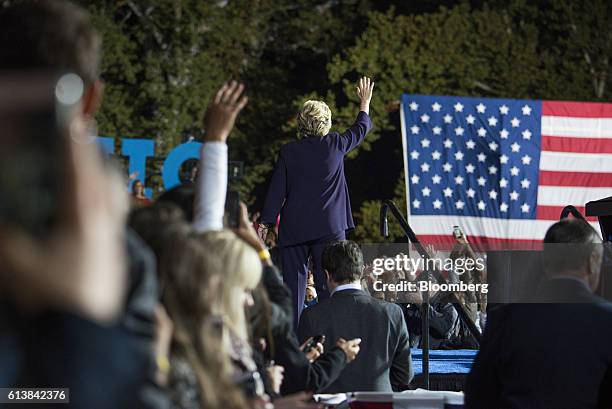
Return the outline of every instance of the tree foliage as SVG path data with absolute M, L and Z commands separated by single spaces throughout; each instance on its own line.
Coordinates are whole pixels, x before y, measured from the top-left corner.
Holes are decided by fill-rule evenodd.
M 353 84 L 359 75 L 370 75 L 377 81 L 371 111 L 376 126 L 363 145 L 353 152 L 346 166 L 350 185 L 373 186 L 388 169 L 387 163 L 402 163 L 398 108 L 401 92 L 432 94 L 518 98 L 610 101 L 612 96 L 609 85 L 612 38 L 611 3 L 606 0 L 511 0 L 471 1 L 463 0 L 395 2 L 388 0 L 153 0 L 81 1 L 90 11 L 104 39 L 103 78 L 106 84 L 104 101 L 97 119 L 101 135 L 155 138 L 159 156 L 164 156 L 173 145 L 201 135 L 201 115 L 212 93 L 226 79 L 239 78 L 247 83 L 250 102 L 230 139 L 230 159 L 244 161 L 246 173 L 239 187 L 249 202 L 261 207 L 278 148 L 295 136 L 295 113 L 305 98 L 324 98 L 332 107 L 335 128 L 344 128 L 354 119 L 358 104 Z M 359 226 L 354 235 L 359 240 L 378 241 L 378 211 L 381 200 L 392 196 L 405 209 L 405 187 L 398 165 L 388 179 L 398 181 L 377 189 L 375 194 L 359 188 L 352 198 Z M 151 160 L 148 186 L 159 186 L 159 163 Z M 393 226 L 394 238 L 402 236 Z M 352 169 L 351 163 L 359 164 L 360 170 Z

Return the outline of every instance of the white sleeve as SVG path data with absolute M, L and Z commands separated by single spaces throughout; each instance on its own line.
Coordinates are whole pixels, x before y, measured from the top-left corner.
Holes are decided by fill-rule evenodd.
M 228 171 L 228 148 L 225 142 L 205 142 L 201 149 L 201 156 L 197 180 L 196 181 L 194 216 L 193 224 L 195 229 L 200 232 L 222 229 L 227 187 Z

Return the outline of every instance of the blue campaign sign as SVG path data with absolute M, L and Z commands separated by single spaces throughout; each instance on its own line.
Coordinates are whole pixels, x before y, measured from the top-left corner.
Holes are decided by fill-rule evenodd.
M 182 164 L 189 159 L 199 159 L 202 144 L 198 142 L 188 142 L 179 145 L 172 149 L 166 158 L 162 166 L 162 178 L 164 186 L 166 190 L 180 184 L 179 173 Z M 155 142 L 150 139 L 128 138 L 120 138 L 121 144 L 121 155 L 128 157 L 128 174 L 138 171 L 140 180 L 145 184 L 146 176 L 146 158 L 155 156 Z M 114 138 L 110 137 L 97 137 L 98 141 L 106 154 L 114 155 Z M 151 188 L 145 188 L 146 195 L 151 198 L 152 192 Z

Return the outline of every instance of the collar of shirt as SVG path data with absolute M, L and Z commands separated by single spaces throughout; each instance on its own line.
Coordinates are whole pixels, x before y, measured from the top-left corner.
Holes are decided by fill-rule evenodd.
M 344 284 L 337 286 L 331 294 L 332 295 L 337 292 L 345 290 L 350 290 L 348 289 L 355 290 L 362 290 L 362 288 L 360 284 L 352 283 L 348 283 L 350 284 Z

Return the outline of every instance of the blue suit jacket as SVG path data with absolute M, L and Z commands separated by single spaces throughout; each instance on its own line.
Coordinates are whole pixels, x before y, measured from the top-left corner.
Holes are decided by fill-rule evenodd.
M 278 244 L 286 246 L 306 242 L 355 227 L 352 216 L 348 189 L 344 173 L 344 156 L 362 142 L 372 126 L 370 117 L 362 110 L 353 125 L 343 133 L 332 132 L 322 137 L 310 137 L 288 143 L 282 147 L 270 184 L 262 216 L 262 222 L 274 225 L 280 212 L 281 218 Z

